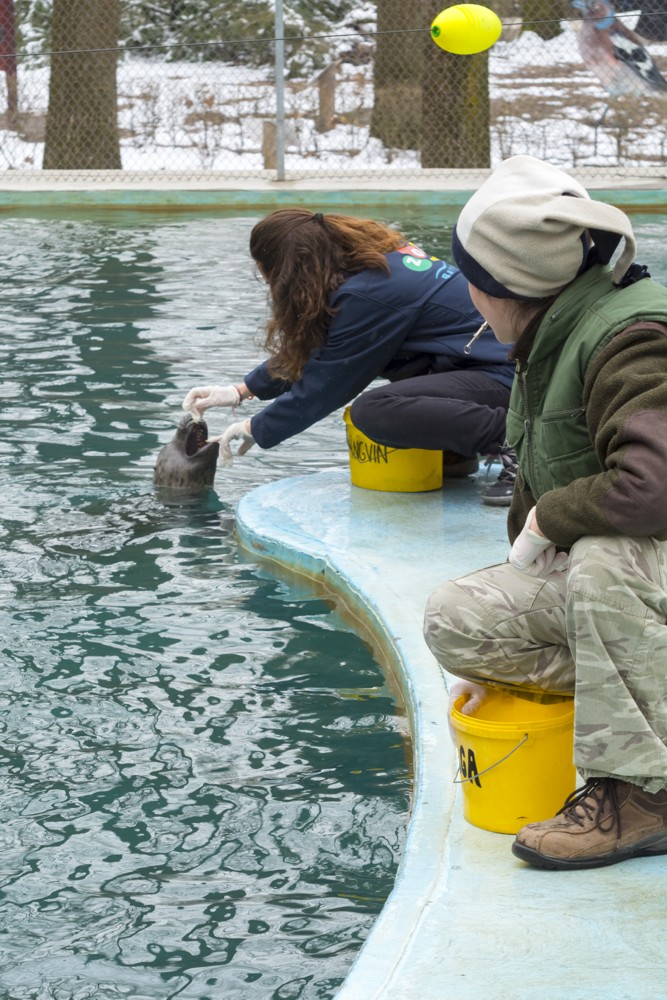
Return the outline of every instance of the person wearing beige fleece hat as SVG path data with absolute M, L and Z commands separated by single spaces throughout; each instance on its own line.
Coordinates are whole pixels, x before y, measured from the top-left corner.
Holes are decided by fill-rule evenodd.
M 488 685 L 552 696 L 575 696 L 574 762 L 585 782 L 566 802 L 556 817 L 524 826 L 511 846 L 515 856 L 541 869 L 574 869 L 603 866 L 640 856 L 667 853 L 667 402 L 667 292 L 634 260 L 636 245 L 630 219 L 616 207 L 591 199 L 584 187 L 563 170 L 526 155 L 504 160 L 462 209 L 453 238 L 454 259 L 469 283 L 471 298 L 501 343 L 511 344 L 516 368 L 506 434 L 518 457 L 519 470 L 508 518 L 509 561 L 443 584 L 428 598 L 424 638 L 446 671 L 464 679 L 477 701 Z

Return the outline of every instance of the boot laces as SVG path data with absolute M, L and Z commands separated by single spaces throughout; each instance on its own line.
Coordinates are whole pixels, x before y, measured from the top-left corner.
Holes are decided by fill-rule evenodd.
M 621 838 L 621 817 L 617 791 L 613 780 L 606 778 L 591 778 L 583 786 L 570 794 L 557 815 L 561 815 L 582 828 L 589 821 L 604 834 L 610 832 L 616 827 L 618 837 Z
M 497 480 L 501 481 L 515 482 L 518 468 L 516 453 L 509 446 L 504 445 L 496 451 L 489 453 L 484 463 L 487 470 L 495 462 L 499 462 L 503 465 Z

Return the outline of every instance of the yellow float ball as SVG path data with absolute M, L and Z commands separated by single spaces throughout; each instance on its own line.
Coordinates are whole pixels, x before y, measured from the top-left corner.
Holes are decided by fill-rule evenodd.
M 477 4 L 460 4 L 443 10 L 433 21 L 430 30 L 432 38 L 439 47 L 451 53 L 463 55 L 478 53 L 490 48 L 499 38 L 502 31 L 502 23 L 496 13 L 488 8 Z

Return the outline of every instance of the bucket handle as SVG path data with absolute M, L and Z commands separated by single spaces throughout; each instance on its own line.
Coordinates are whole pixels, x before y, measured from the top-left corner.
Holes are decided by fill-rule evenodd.
M 528 738 L 528 733 L 526 733 L 517 745 L 503 757 L 491 765 L 476 774 L 475 777 L 480 777 L 499 765 L 509 758 L 513 754 L 525 743 Z M 462 783 L 466 783 L 475 779 L 469 778 L 457 779 L 457 776 L 460 772 L 460 763 L 456 771 L 453 783 L 457 784 Z

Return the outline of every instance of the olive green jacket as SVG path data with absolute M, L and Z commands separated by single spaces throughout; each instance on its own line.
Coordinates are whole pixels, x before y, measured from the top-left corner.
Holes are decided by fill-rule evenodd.
M 618 535 L 667 537 L 667 289 L 647 278 L 621 289 L 612 285 L 610 268 L 597 265 L 569 285 L 556 300 L 537 331 L 527 363 L 518 369 L 511 396 L 507 427 L 508 442 L 517 450 L 520 469 L 509 515 L 509 532 L 512 542 L 522 528 L 529 510 L 536 504 L 540 530 L 560 547 L 567 548 L 584 535 Z

